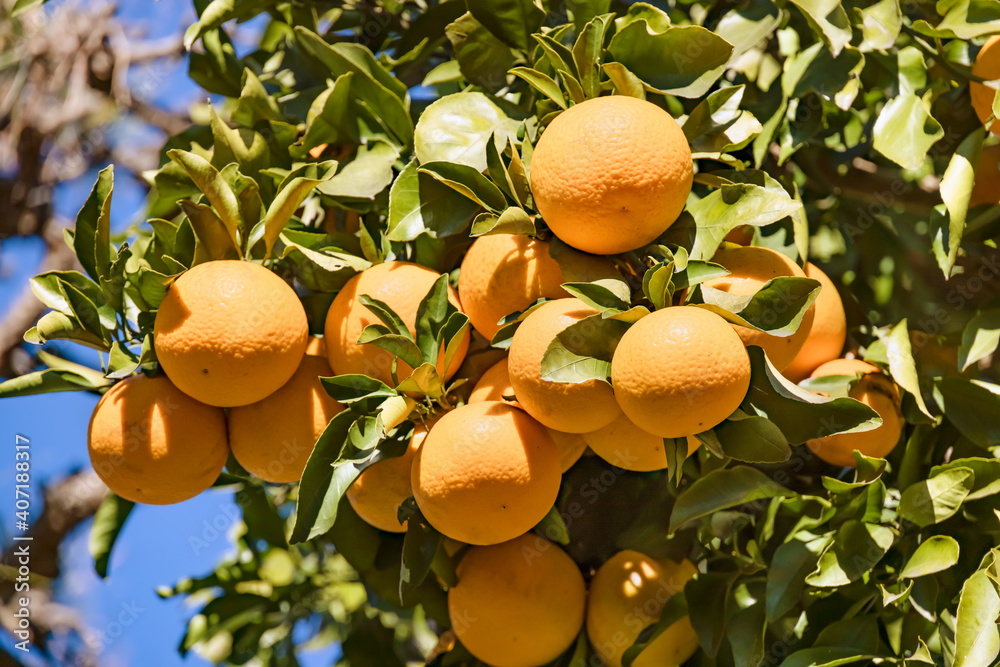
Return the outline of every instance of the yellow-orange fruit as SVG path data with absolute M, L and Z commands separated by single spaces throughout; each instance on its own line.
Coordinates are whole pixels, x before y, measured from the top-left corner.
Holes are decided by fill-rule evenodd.
M 569 433 L 584 433 L 596 430 L 608 424 L 620 414 L 612 389 L 604 381 L 592 380 L 574 384 L 548 381 L 541 377 L 541 362 L 546 350 L 555 337 L 566 328 L 598 312 L 574 297 L 547 302 L 530 314 L 518 327 L 511 342 L 508 360 L 510 380 L 519 404 L 533 417 L 549 428 Z
M 411 484 L 414 498 L 425 518 L 444 535 L 469 544 L 496 544 L 513 538 L 531 529 L 545 516 L 555 501 L 561 478 L 558 450 L 543 426 L 521 410 L 504 403 L 487 401 L 461 406 L 445 414 L 431 429 L 417 453 L 412 469 Z
M 583 577 L 573 560 L 558 546 L 530 532 L 500 544 L 470 547 L 457 568 L 457 584 L 448 591 L 449 614 L 455 634 L 465 647 L 478 659 L 496 667 L 538 667 L 554 660 L 571 646 L 583 626 L 586 594 Z
M 297 370 L 290 380 L 278 390 L 254 404 L 232 408 L 228 416 L 230 448 L 238 462 L 253 475 L 267 482 L 284 483 L 299 481 L 317 440 L 333 417 L 343 410 L 343 406 L 328 395 L 318 378 L 334 375 L 322 349 L 322 338 L 313 338 Z
M 606 427 L 582 436 L 585 442 L 596 454 L 609 463 L 619 468 L 632 471 L 650 471 L 666 469 L 668 466 L 662 438 L 648 433 L 637 426 L 623 414 Z M 689 456 L 702 444 L 693 436 L 687 436 L 687 455 Z
M 288 381 L 298 367 L 307 345 L 308 327 L 305 312 L 294 290 L 274 273 L 257 264 L 245 261 L 225 260 L 200 264 L 184 272 L 169 289 L 158 309 L 154 325 L 154 345 L 158 362 L 176 387 L 198 401 L 220 407 L 233 407 L 254 403 L 274 392 Z
M 421 427 L 416 427 L 407 450 L 400 456 L 382 460 L 365 469 L 347 490 L 346 496 L 351 505 L 359 516 L 370 525 L 388 532 L 406 532 L 406 523 L 400 524 L 398 520 L 398 509 L 405 500 L 412 495 L 411 480 L 412 467 L 416 454 L 426 435 L 426 431 Z
M 751 369 L 746 349 L 733 328 L 722 317 L 694 305 L 662 308 L 641 319 L 628 329 L 616 348 L 612 362 L 612 379 L 615 397 L 625 415 L 642 430 L 660 437 L 687 437 L 713 428 L 732 414 L 743 400 L 749 388 Z
M 970 198 L 970 206 L 974 206 L 987 204 L 992 205 L 1000 204 L 1000 144 L 983 148 L 976 166 L 974 186 Z
M 846 341 L 846 317 L 843 303 L 835 285 L 823 271 L 811 263 L 806 263 L 804 271 L 805 275 L 820 282 L 821 290 L 814 303 L 814 319 L 808 335 L 802 347 L 790 364 L 783 371 L 784 375 L 795 382 L 799 382 L 820 365 L 839 357 Z
M 822 365 L 811 373 L 813 378 L 837 375 L 853 376 L 859 373 L 866 373 L 849 392 L 849 396 L 867 405 L 877 412 L 883 421 L 881 426 L 865 432 L 837 434 L 807 441 L 807 445 L 820 459 L 837 466 L 854 467 L 856 462 L 853 456 L 854 449 L 866 456 L 884 458 L 894 449 L 902 433 L 903 421 L 898 390 L 891 380 L 876 367 L 858 359 L 838 359 Z
M 345 284 L 332 303 L 325 322 L 325 337 L 330 366 L 336 374 L 363 374 L 393 385 L 391 372 L 394 354 L 374 344 L 358 344 L 358 339 L 367 325 L 382 323 L 377 316 L 360 302 L 360 297 L 366 295 L 389 306 L 414 335 L 419 305 L 441 275 L 429 268 L 406 262 L 394 261 L 376 265 L 354 276 Z M 469 337 L 468 332 L 443 376 L 448 379 L 458 370 L 468 349 Z M 397 367 L 397 379 L 404 380 L 413 369 L 405 362 L 399 359 Z M 449 285 L 448 298 L 455 307 L 460 309 L 457 295 Z M 439 373 L 443 370 L 444 351 L 443 347 L 437 363 Z
M 652 103 L 627 96 L 612 96 L 593 99 L 575 105 L 562 113 L 543 131 L 533 154 L 530 175 L 532 193 L 537 209 L 550 229 L 564 242 L 582 251 L 597 254 L 616 254 L 640 248 L 658 238 L 677 218 L 683 209 L 692 186 L 693 165 L 691 152 L 683 132 L 670 114 Z
M 658 620 L 667 601 L 675 594 L 682 591 L 685 585 L 698 571 L 688 559 L 678 563 L 668 560 L 658 561 L 636 551 L 626 550 L 616 554 L 600 567 L 591 582 L 587 607 L 586 626 L 589 640 L 596 653 L 601 656 L 609 667 L 621 667 L 623 654 L 635 641 L 643 629 Z M 671 625 L 644 650 L 632 664 L 637 667 L 676 667 L 689 659 L 697 650 L 699 643 L 688 617 L 684 617 Z
M 987 80 L 1000 79 L 1000 35 L 995 35 L 987 40 L 977 55 L 972 71 L 974 75 Z M 992 107 L 997 91 L 978 82 L 970 82 L 970 94 L 973 107 L 980 120 L 985 123 L 992 114 Z M 994 133 L 1000 133 L 1000 122 L 994 120 L 988 128 Z
M 739 225 L 726 234 L 723 241 L 745 246 L 752 244 L 754 236 L 755 227 L 751 225 Z
M 524 235 L 498 234 L 479 237 L 469 249 L 461 265 L 458 287 L 459 297 L 473 327 L 489 340 L 495 335 L 499 328 L 499 320 L 509 314 L 523 310 L 540 298 L 556 298 L 568 296 L 561 286 L 565 281 L 558 264 L 549 254 L 549 244 Z
M 705 281 L 706 286 L 735 295 L 747 296 L 755 294 L 769 280 L 780 277 L 806 277 L 802 269 L 784 255 L 771 249 L 759 247 L 738 247 L 719 249 L 712 261 L 721 265 L 730 271 L 729 275 Z M 746 345 L 756 345 L 762 347 L 774 366 L 781 372 L 788 366 L 802 348 L 812 328 L 815 314 L 815 303 L 805 314 L 797 331 L 790 336 L 780 337 L 738 325 L 731 325 Z
M 508 369 L 508 359 L 504 358 L 488 370 L 474 387 L 469 399 L 469 403 L 484 401 L 502 401 L 504 396 L 510 397 L 514 395 L 514 391 L 511 385 Z M 586 450 L 587 444 L 581 434 L 560 432 L 546 427 L 547 431 L 559 449 L 561 466 L 561 471 L 565 472 L 576 463 Z
M 485 401 L 503 401 L 505 396 L 509 401 L 514 395 L 514 391 L 510 381 L 508 365 L 508 358 L 505 357 L 487 370 L 473 388 L 469 398 L 470 403 Z
M 163 375 L 152 377 L 137 375 L 121 381 L 108 390 L 95 407 L 88 428 L 88 450 L 94 471 L 115 494 L 134 502 L 155 505 L 173 504 L 192 498 L 212 485 L 222 471 L 228 456 L 225 415 L 222 409 L 198 402 L 177 388 Z

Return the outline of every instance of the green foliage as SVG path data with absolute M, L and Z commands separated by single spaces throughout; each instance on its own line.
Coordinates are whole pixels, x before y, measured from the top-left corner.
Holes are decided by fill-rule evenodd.
M 394 388 L 361 374 L 323 379 L 327 392 L 346 406 L 319 438 L 299 485 L 261 485 L 232 461 L 217 485 L 232 490 L 241 508 L 236 552 L 206 576 L 182 581 L 162 594 L 187 596 L 200 606 L 179 646 L 229 664 L 296 665 L 295 626 L 310 625 L 315 643 L 342 642 L 344 665 L 477 664 L 459 644 L 451 650 L 446 595 L 460 557 L 408 501 L 399 509 L 408 533 L 386 534 L 365 524 L 343 496 L 366 467 L 403 453 L 416 423 L 432 419 L 467 397 L 468 383 L 444 381 L 444 372 L 470 326 L 447 298 L 448 284 L 472 236 L 519 233 L 547 239 L 567 278 L 566 290 L 599 312 L 550 340 L 541 371 L 552 382 L 608 381 L 611 356 L 624 330 L 651 311 L 684 302 L 714 311 L 732 322 L 784 336 L 794 333 L 818 293 L 815 279 L 775 278 L 754 296 L 733 296 L 702 284 L 726 271 L 710 261 L 729 233 L 750 227 L 755 243 L 823 266 L 845 298 L 852 352 L 886 370 L 903 395 L 904 435 L 886 460 L 856 456 L 854 475 L 820 462 L 803 443 L 820 436 L 867 431 L 882 424 L 874 410 L 847 395 L 855 377 L 837 376 L 796 385 L 781 375 L 758 347 L 750 347 L 751 388 L 737 412 L 697 438 L 704 445 L 688 458 L 684 440 L 664 442 L 670 472 L 628 473 L 587 456 L 565 473 L 559 500 L 537 530 L 562 544 L 586 573 L 622 548 L 701 563 L 701 572 L 626 653 L 626 665 L 675 620 L 688 614 L 701 646 L 691 666 L 883 664 L 988 667 L 1000 652 L 997 545 L 1000 504 L 1000 377 L 991 361 L 1000 341 L 999 206 L 970 204 L 978 158 L 997 138 L 988 136 L 969 106 L 970 63 L 987 35 L 1000 32 L 1000 8 L 991 0 L 910 3 L 825 0 L 659 3 L 444 0 L 440 2 L 308 3 L 217 0 L 196 3 L 200 18 L 185 34 L 192 80 L 223 98 L 202 126 L 169 140 L 150 183 L 148 222 L 125 242 L 110 237 L 111 168 L 102 171 L 67 238 L 85 272 L 49 272 L 32 280 L 34 293 L 51 310 L 24 336 L 27 341 L 71 340 L 100 351 L 105 368 L 98 373 L 42 352 L 47 368 L 0 384 L 0 397 L 73 390 L 99 391 L 134 372 L 157 372 L 152 336 L 156 309 L 176 275 L 197 264 L 222 258 L 260 262 L 297 284 L 315 333 L 335 293 L 356 273 L 385 260 L 415 261 L 445 273 L 421 304 L 414 331 L 377 299 L 361 298 L 377 319 L 360 340 L 388 350 L 415 369 Z M 552 238 L 532 199 L 529 185 L 533 145 L 557 113 L 585 100 L 610 93 L 648 99 L 676 116 L 695 155 L 695 184 L 684 213 L 656 243 L 612 259 L 616 275 L 573 275 L 574 253 Z M 91 546 L 101 576 L 131 505 L 112 497 L 97 514 Z M 225 28 L 260 15 L 268 22 L 256 51 L 237 57 Z M 494 341 L 475 340 L 472 347 L 503 349 L 534 306 L 506 316 Z M 556 665 L 588 665 L 594 653 L 583 636 Z M 39 3 L 17 1 L 15 14 Z

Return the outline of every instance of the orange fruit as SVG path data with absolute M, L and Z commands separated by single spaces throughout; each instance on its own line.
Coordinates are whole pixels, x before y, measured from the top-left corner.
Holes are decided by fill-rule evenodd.
M 412 495 L 411 482 L 412 465 L 417 452 L 428 432 L 417 425 L 407 449 L 402 455 L 377 462 L 364 470 L 348 489 L 346 493 L 347 498 L 357 514 L 366 522 L 375 527 L 388 532 L 406 532 L 406 523 L 400 524 L 398 520 L 398 509 L 405 500 Z
M 779 277 L 806 277 L 802 269 L 783 254 L 767 248 L 757 247 L 738 247 L 719 249 L 712 260 L 730 271 L 729 275 L 707 281 L 705 285 L 731 294 L 744 296 L 753 295 L 769 280 Z M 731 325 L 746 345 L 756 345 L 762 347 L 770 360 L 779 371 L 784 370 L 803 347 L 812 327 L 815 314 L 815 303 L 805 314 L 797 331 L 792 336 L 780 337 L 738 325 Z
M 294 375 L 285 385 L 265 398 L 253 404 L 232 408 L 228 413 L 229 443 L 235 458 L 248 472 L 265 481 L 277 483 L 298 482 L 316 442 L 332 418 L 343 410 L 343 406 L 328 395 L 318 378 L 334 375 L 325 356 L 321 338 L 313 338 Z
M 621 667 L 623 654 L 635 641 L 643 629 L 658 620 L 666 603 L 675 594 L 682 591 L 685 585 L 698 571 L 688 559 L 677 563 L 666 559 L 658 561 L 636 551 L 625 550 L 616 554 L 601 566 L 591 581 L 586 619 L 587 634 L 593 648 L 609 667 Z M 671 625 L 642 652 L 632 664 L 637 667 L 675 667 L 687 661 L 697 650 L 699 642 L 687 616 Z
M 561 286 L 565 281 L 558 264 L 549 254 L 549 243 L 523 235 L 497 234 L 477 238 L 462 261 L 458 285 L 460 299 L 473 327 L 490 341 L 499 329 L 499 320 L 505 316 L 525 309 L 540 298 L 556 298 L 568 296 Z
M 978 53 L 971 73 L 981 78 L 989 80 L 1000 79 L 1000 35 L 995 35 L 987 40 Z M 981 122 L 985 123 L 992 114 L 992 107 L 997 90 L 976 82 L 970 82 L 970 94 L 973 107 Z M 990 131 L 996 133 L 1000 132 L 1000 124 L 995 120 L 989 127 Z
M 151 377 L 136 375 L 117 383 L 106 392 L 95 407 L 88 426 L 88 450 L 93 468 L 102 481 L 117 495 L 134 502 L 155 505 L 173 504 L 192 498 L 211 486 L 222 471 L 228 456 L 225 415 L 222 409 L 198 402 L 174 386 L 165 375 Z
M 575 384 L 546 381 L 541 376 L 541 361 L 548 346 L 559 333 L 568 327 L 598 312 L 574 297 L 547 302 L 530 314 L 518 327 L 511 342 L 508 359 L 510 380 L 520 406 L 541 423 L 550 428 L 569 433 L 584 433 L 596 430 L 610 423 L 620 414 L 612 389 L 606 382 L 591 380 Z
M 332 303 L 325 322 L 325 336 L 330 366 L 336 374 L 363 374 L 393 385 L 391 373 L 394 354 L 373 344 L 358 344 L 358 339 L 367 325 L 382 323 L 375 314 L 360 302 L 360 297 L 365 295 L 387 304 L 414 335 L 419 304 L 442 275 L 428 268 L 407 262 L 393 261 L 376 265 L 355 275 L 345 284 Z M 469 332 L 443 375 L 447 380 L 455 373 L 461 364 L 468 348 Z M 406 378 L 412 370 L 406 362 L 398 360 L 397 377 L 400 381 Z M 449 301 L 460 310 L 458 297 L 449 285 L 448 291 Z M 443 365 L 444 352 L 442 347 L 437 364 L 439 373 Z
M 812 263 L 807 263 L 804 270 L 805 276 L 820 281 L 821 289 L 814 303 L 814 316 L 811 328 L 803 346 L 783 372 L 786 377 L 796 382 L 800 381 L 821 364 L 839 358 L 846 340 L 846 316 L 842 300 L 834 284 L 826 274 Z
M 474 387 L 469 399 L 469 403 L 485 401 L 502 401 L 504 396 L 512 397 L 514 393 L 510 380 L 508 369 L 508 359 L 504 358 L 488 370 Z M 565 472 L 577 462 L 588 445 L 581 434 L 560 432 L 546 427 L 547 431 L 559 450 L 561 466 L 561 471 Z M 511 404 L 517 405 L 515 401 Z
M 582 435 L 585 442 L 596 454 L 609 463 L 619 468 L 632 471 L 650 471 L 666 469 L 668 466 L 662 438 L 643 431 L 623 414 L 610 424 L 601 429 Z M 700 445 L 700 441 L 690 434 L 687 438 L 687 455 L 690 456 Z
M 469 544 L 494 544 L 511 539 L 531 529 L 545 516 L 555 501 L 561 480 L 558 450 L 543 426 L 524 412 L 504 403 L 488 401 L 461 406 L 445 414 L 431 429 L 417 453 L 412 468 L 411 484 L 415 500 L 425 518 L 444 535 Z
M 983 148 L 976 166 L 975 177 L 975 182 L 970 199 L 970 206 L 988 204 L 993 205 L 1000 204 L 1000 144 Z
M 739 225 L 731 230 L 724 238 L 724 241 L 745 246 L 752 244 L 754 236 L 755 227 L 751 225 Z
M 876 367 L 858 359 L 838 359 L 826 363 L 814 370 L 810 377 L 824 377 L 834 375 L 854 376 L 858 373 L 866 373 L 849 392 L 849 396 L 867 405 L 877 412 L 883 421 L 881 426 L 865 432 L 836 434 L 807 441 L 807 445 L 820 459 L 837 466 L 854 467 L 856 463 L 852 451 L 857 450 L 866 456 L 884 458 L 895 448 L 902 432 L 903 421 L 898 390 L 891 380 Z
M 541 537 L 529 533 L 497 545 L 472 547 L 464 555 L 457 569 L 457 584 L 448 591 L 448 610 L 454 632 L 463 645 L 478 659 L 496 667 L 538 667 L 554 660 L 571 646 L 583 626 L 586 594 L 584 580 L 576 564 L 561 548 Z
M 184 272 L 170 287 L 157 312 L 154 325 L 154 347 L 159 364 L 176 387 L 198 401 L 220 407 L 242 406 L 261 400 L 283 386 L 295 372 L 307 346 L 308 330 L 306 314 L 294 290 L 278 276 L 260 265 L 245 261 L 223 260 L 200 264 Z
M 505 396 L 509 399 L 513 398 L 514 392 L 510 380 L 508 364 L 508 358 L 506 357 L 487 370 L 473 388 L 469 398 L 469 403 L 485 401 L 503 401 Z
M 637 249 L 655 240 L 676 220 L 684 207 L 693 182 L 692 155 L 683 131 L 671 115 L 653 103 L 626 96 L 595 98 L 575 105 L 558 115 L 542 133 L 533 154 L 530 175 L 531 189 L 536 207 L 553 233 L 574 248 L 594 254 L 615 254 Z
M 732 414 L 743 400 L 749 388 L 751 369 L 746 349 L 733 328 L 721 317 L 705 309 L 694 306 L 666 307 L 642 318 L 628 329 L 616 348 L 612 362 L 612 377 L 615 398 L 626 416 L 642 430 L 659 437 L 685 437 L 712 429 Z

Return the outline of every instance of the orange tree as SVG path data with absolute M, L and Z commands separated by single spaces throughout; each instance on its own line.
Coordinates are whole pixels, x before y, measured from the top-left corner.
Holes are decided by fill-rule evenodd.
M 836 665 L 873 662 L 987 667 L 999 654 L 1000 379 L 992 360 L 1000 338 L 998 140 L 987 132 L 1000 108 L 994 56 L 976 57 L 1000 22 L 995 0 L 840 2 L 829 0 L 655 3 L 539 0 L 338 3 L 198 0 L 199 19 L 185 34 L 192 80 L 225 100 L 198 116 L 205 121 L 169 139 L 149 180 L 148 221 L 120 239 L 108 234 L 114 171 L 103 170 L 67 238 L 84 271 L 40 274 L 33 289 L 50 310 L 25 336 L 26 341 L 72 340 L 101 352 L 102 373 L 45 354 L 46 367 L 0 385 L 0 396 L 79 390 L 107 393 L 90 428 L 95 468 L 113 490 L 96 517 L 91 543 L 98 572 L 106 577 L 110 550 L 134 502 L 174 502 L 212 486 L 235 495 L 243 513 L 235 554 L 207 575 L 183 580 L 163 596 L 192 596 L 201 606 L 179 644 L 227 664 L 296 665 L 297 641 L 340 642 L 345 665 Z M 239 58 L 226 34 L 228 23 L 267 16 L 258 48 Z M 219 470 L 220 422 L 240 414 L 247 444 Z M 232 273 L 232 261 L 258 265 Z

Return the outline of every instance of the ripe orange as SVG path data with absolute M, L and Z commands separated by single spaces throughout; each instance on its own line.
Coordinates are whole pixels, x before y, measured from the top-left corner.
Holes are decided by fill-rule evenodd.
M 846 317 L 842 300 L 834 284 L 826 274 L 812 263 L 807 263 L 804 270 L 805 276 L 821 282 L 821 290 L 814 303 L 814 319 L 809 333 L 801 349 L 782 373 L 796 383 L 807 377 L 818 366 L 839 357 L 846 341 Z
M 508 359 L 510 380 L 519 403 L 530 415 L 549 428 L 569 433 L 587 433 L 607 425 L 620 414 L 611 387 L 604 382 L 593 380 L 575 384 L 546 381 L 541 377 L 541 361 L 548 346 L 559 333 L 568 327 L 598 312 L 574 297 L 547 302 L 529 315 L 519 326 L 512 339 Z
M 545 516 L 555 501 L 561 480 L 558 450 L 542 426 L 521 410 L 504 403 L 488 401 L 464 405 L 445 414 L 431 429 L 417 453 L 412 469 L 411 484 L 414 498 L 425 518 L 444 535 L 469 544 L 496 544 L 513 538 L 531 529 Z
M 662 437 L 655 436 L 639 428 L 623 414 L 606 427 L 582 436 L 587 445 L 601 458 L 619 468 L 632 471 L 647 471 L 667 469 L 667 460 Z M 687 440 L 687 455 L 689 456 L 702 444 L 694 436 L 688 435 Z
M 318 378 L 334 375 L 325 356 L 321 338 L 313 338 L 296 372 L 288 382 L 275 392 L 254 404 L 232 408 L 228 414 L 229 440 L 231 449 L 238 462 L 252 474 L 265 481 L 277 483 L 298 482 L 317 440 L 333 417 L 344 408 L 328 395 Z
M 388 532 L 406 532 L 406 523 L 400 524 L 398 520 L 398 509 L 405 500 L 412 495 L 411 475 L 414 458 L 427 433 L 423 428 L 418 426 L 414 431 L 408 448 L 402 455 L 377 462 L 364 470 L 348 489 L 346 495 L 349 502 L 359 516 L 370 525 Z
M 336 374 L 364 374 L 393 385 L 391 373 L 394 354 L 373 344 L 358 344 L 357 340 L 366 326 L 381 323 L 374 313 L 360 302 L 360 297 L 365 295 L 387 304 L 415 336 L 416 314 L 421 301 L 441 275 L 431 269 L 407 262 L 393 261 L 376 265 L 354 276 L 346 283 L 332 303 L 325 322 L 325 336 L 330 366 Z M 463 342 L 444 375 L 445 379 L 450 378 L 460 366 L 468 348 L 468 331 Z M 396 374 L 399 380 L 405 379 L 412 370 L 408 364 L 399 359 Z M 460 309 L 458 297 L 449 285 L 449 301 Z M 438 360 L 439 373 L 443 364 L 444 352 L 443 348 Z
M 225 416 L 222 409 L 198 402 L 177 388 L 163 375 L 152 377 L 136 375 L 118 383 L 108 390 L 95 407 L 88 428 L 88 450 L 93 468 L 102 481 L 117 495 L 134 502 L 156 505 L 174 504 L 194 497 L 212 485 L 222 471 L 228 456 Z
M 504 396 L 512 397 L 514 393 L 508 370 L 508 359 L 504 358 L 488 370 L 474 387 L 469 399 L 469 403 L 484 401 L 502 401 Z M 561 432 L 545 427 L 549 434 L 559 449 L 562 473 L 566 471 L 576 463 L 583 454 L 587 447 L 587 443 L 581 434 Z M 511 404 L 517 405 L 515 401 Z
M 642 430 L 660 437 L 685 437 L 714 428 L 732 414 L 743 400 L 749 387 L 751 368 L 745 347 L 729 323 L 710 311 L 694 306 L 677 306 L 658 310 L 636 322 L 621 339 L 612 360 L 612 377 L 615 397 L 625 415 Z
M 1000 79 L 1000 35 L 995 35 L 987 40 L 977 55 L 972 71 L 974 75 L 989 80 Z M 973 107 L 980 120 L 985 123 L 992 114 L 992 107 L 997 90 L 976 82 L 970 82 L 970 94 Z M 1000 132 L 1000 122 L 994 120 L 988 129 L 995 133 Z
M 213 406 L 232 407 L 254 403 L 273 393 L 289 380 L 297 368 L 307 345 L 308 327 L 305 312 L 294 290 L 277 275 L 261 266 L 247 261 L 223 260 L 200 264 L 186 271 L 173 283 L 159 307 L 154 324 L 154 341 L 157 358 L 164 371 L 177 388 L 195 399 Z
M 975 206 L 985 204 L 995 205 L 1000 203 L 1000 145 L 983 147 L 975 172 L 975 182 L 970 199 L 970 206 Z
M 691 152 L 682 130 L 671 115 L 653 103 L 626 96 L 613 96 L 587 100 L 561 113 L 543 132 L 533 154 L 530 176 L 532 194 L 537 208 L 547 225 L 561 240 L 582 251 L 597 254 L 615 254 L 637 249 L 655 240 L 676 220 L 684 207 L 693 182 L 693 165 Z
M 837 466 L 854 467 L 856 463 L 852 451 L 857 450 L 866 456 L 884 458 L 895 448 L 902 432 L 903 421 L 898 390 L 889 378 L 881 373 L 878 368 L 859 359 L 838 359 L 827 363 L 814 370 L 810 377 L 822 377 L 834 375 L 854 376 L 858 373 L 867 373 L 849 392 L 850 397 L 860 401 L 875 410 L 883 420 L 882 425 L 872 430 L 855 433 L 837 434 L 808 441 L 807 445 L 820 459 Z
M 666 603 L 675 594 L 682 591 L 685 585 L 698 571 L 688 559 L 678 563 L 668 560 L 658 561 L 636 551 L 626 550 L 618 553 L 600 567 L 591 582 L 586 620 L 587 634 L 593 648 L 609 667 L 621 667 L 622 655 L 635 641 L 643 629 L 658 620 Z M 687 661 L 697 650 L 699 642 L 688 618 L 684 617 L 670 626 L 645 649 L 632 664 L 638 667 L 675 667 Z
M 583 625 L 586 594 L 584 580 L 576 564 L 562 549 L 541 537 L 529 533 L 500 544 L 469 548 L 457 568 L 458 583 L 448 591 L 449 616 L 456 636 L 477 659 L 498 667 L 538 667 L 554 660 L 573 644 Z
M 736 295 L 753 295 L 769 280 L 779 277 L 806 277 L 802 269 L 784 255 L 776 251 L 760 247 L 739 247 L 719 249 L 712 260 L 730 271 L 730 275 L 706 281 L 704 285 Z M 731 325 L 746 345 L 756 345 L 762 347 L 771 361 L 779 371 L 784 370 L 801 350 L 812 328 L 815 311 L 815 303 L 806 313 L 798 330 L 791 336 L 779 337 L 738 325 Z

